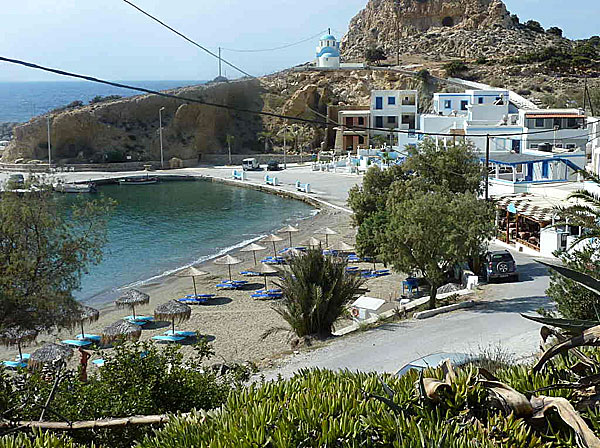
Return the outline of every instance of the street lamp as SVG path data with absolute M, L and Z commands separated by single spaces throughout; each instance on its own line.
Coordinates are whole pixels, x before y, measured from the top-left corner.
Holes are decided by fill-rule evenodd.
M 48 151 L 48 156 L 49 172 L 50 170 L 51 165 L 52 161 L 51 154 L 51 149 L 50 130 L 50 116 L 48 116 L 47 119 L 47 131 Z
M 164 167 L 163 145 L 162 128 L 162 111 L 166 108 L 162 106 L 159 110 L 159 129 L 160 149 L 160 155 L 161 169 L 165 168 Z

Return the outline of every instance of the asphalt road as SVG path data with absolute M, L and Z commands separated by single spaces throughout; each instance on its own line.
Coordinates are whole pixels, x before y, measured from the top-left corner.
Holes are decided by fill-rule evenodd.
M 301 368 L 345 369 L 365 371 L 394 372 L 406 363 L 425 355 L 438 352 L 460 352 L 472 354 L 480 353 L 484 350 L 501 348 L 503 352 L 511 355 L 516 360 L 530 356 L 538 350 L 540 325 L 522 318 L 519 313 L 533 313 L 541 307 L 550 307 L 551 303 L 545 294 L 549 279 L 546 268 L 534 261 L 532 257 L 513 252 L 521 277 L 520 281 L 512 283 L 507 282 L 482 285 L 479 292 L 480 299 L 474 308 L 438 316 L 420 321 L 413 320 L 383 325 L 375 329 L 340 338 L 320 348 L 302 351 L 283 360 L 280 367 L 261 372 L 268 379 L 275 378 L 278 374 L 288 378 Z

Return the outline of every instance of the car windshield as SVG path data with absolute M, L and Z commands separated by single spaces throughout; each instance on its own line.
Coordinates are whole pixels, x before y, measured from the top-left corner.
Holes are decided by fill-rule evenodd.
M 500 262 L 501 261 L 513 261 L 513 259 L 511 255 L 507 253 L 503 254 L 493 254 L 491 257 L 492 261 Z

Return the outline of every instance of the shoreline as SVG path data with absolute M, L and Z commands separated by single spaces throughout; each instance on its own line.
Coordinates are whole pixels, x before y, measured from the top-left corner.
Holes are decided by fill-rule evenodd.
M 266 365 L 274 358 L 290 351 L 288 334 L 282 333 L 261 339 L 263 332 L 286 323 L 273 309 L 271 301 L 258 301 L 249 297 L 254 290 L 264 288 L 263 277 L 246 279 L 250 282 L 246 290 L 218 292 L 214 286 L 219 280 L 227 277 L 227 266 L 219 266 L 212 263 L 215 258 L 227 253 L 242 259 L 243 263 L 233 267 L 234 278 L 240 278 L 239 272 L 253 267 L 252 255 L 240 251 L 249 242 L 235 244 L 204 261 L 192 264 L 209 273 L 205 276 L 195 278 L 199 293 L 216 293 L 216 297 L 209 304 L 192 306 L 192 316 L 190 320 L 179 325 L 178 329 L 193 331 L 208 337 L 217 355 L 210 362 L 254 362 L 258 365 Z M 353 242 L 354 231 L 351 227 L 348 210 L 331 202 L 322 194 L 305 194 L 293 191 L 293 184 L 271 187 L 250 181 L 235 181 L 225 177 L 231 173 L 231 168 L 213 168 L 220 171 L 217 175 L 209 172 L 211 168 L 198 168 L 191 172 L 170 173 L 159 176 L 171 180 L 198 180 L 216 182 L 260 191 L 305 202 L 316 209 L 316 213 L 300 220 L 300 232 L 292 235 L 296 244 L 305 241 L 321 228 L 331 227 L 340 232 L 329 243 L 342 239 L 348 242 Z M 169 275 L 162 274 L 145 280 L 143 285 L 136 286 L 124 285 L 118 288 L 134 287 L 150 295 L 150 304 L 136 308 L 136 314 L 152 315 L 157 305 L 193 292 L 192 280 L 173 275 L 186 266 L 171 270 Z M 85 301 L 100 309 L 100 320 L 85 327 L 86 332 L 100 334 L 104 327 L 130 313 L 128 310 L 117 309 L 113 302 L 100 305 Z M 75 333 L 66 329 L 39 336 L 35 346 L 72 338 Z M 141 341 L 163 333 L 167 328 L 162 322 L 143 330 Z M 83 182 L 98 175 L 93 173 L 66 173 L 65 180 Z M 122 173 L 102 173 L 100 182 L 107 183 L 123 177 Z M 15 348 L 0 349 L 1 356 L 9 360 Z M 337 191 L 343 196 L 347 195 L 347 190 L 334 179 Z M 185 355 L 192 352 L 192 348 L 184 343 L 182 351 Z M 99 358 L 106 349 L 99 349 L 92 359 Z M 288 245 L 285 239 L 277 245 L 278 250 Z M 301 166 L 297 172 L 287 173 L 294 175 L 303 173 Z M 268 249 L 256 255 L 272 254 Z M 81 179 L 82 174 L 89 179 Z

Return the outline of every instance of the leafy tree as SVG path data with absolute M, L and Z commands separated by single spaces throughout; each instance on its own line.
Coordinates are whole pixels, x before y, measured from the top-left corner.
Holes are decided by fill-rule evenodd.
M 342 258 L 324 256 L 321 251 L 315 249 L 294 258 L 290 261 L 289 270 L 282 272 L 283 278 L 279 285 L 283 292 L 283 301 L 273 309 L 281 315 L 298 337 L 314 336 L 322 338 L 331 336 L 334 322 L 345 312 L 345 306 L 358 295 L 364 280 L 359 277 L 346 275 L 345 269 L 347 264 Z M 267 332 L 265 336 L 273 332 L 284 330 L 280 328 L 276 328 Z
M 407 157 L 402 168 L 408 173 L 413 173 L 413 183 L 419 183 L 423 189 L 438 189 L 455 193 L 474 192 L 480 192 L 482 187 L 481 177 L 483 173 L 478 154 L 471 143 L 459 140 L 455 143 L 450 143 L 445 147 L 441 144 L 438 148 L 432 139 L 426 139 L 416 147 L 407 147 Z
M 392 264 L 396 270 L 408 273 L 419 271 L 430 286 L 429 308 L 435 308 L 437 290 L 443 283 L 447 273 L 455 264 L 465 260 L 473 254 L 481 252 L 484 246 L 493 235 L 495 210 L 492 204 L 478 199 L 474 193 L 449 194 L 441 191 L 403 191 L 392 191 L 387 206 L 390 214 L 383 247 L 384 260 Z
M 561 37 L 563 36 L 563 30 L 557 27 L 549 27 L 546 32 L 549 34 Z
M 372 137 L 371 137 L 370 141 L 375 145 L 381 147 L 383 147 L 387 142 L 387 140 L 385 136 L 381 134 L 377 134 Z
M 0 303 L 0 330 L 14 326 L 29 329 L 46 329 L 55 325 L 61 325 L 68 321 L 69 313 L 77 304 L 71 293 L 80 286 L 81 276 L 89 266 L 99 262 L 102 257 L 102 248 L 106 238 L 106 222 L 108 213 L 114 204 L 107 200 L 94 200 L 77 205 L 68 212 L 57 208 L 50 192 L 43 188 L 23 196 L 9 192 L 4 192 L 0 198 Z
M 366 61 L 370 63 L 375 63 L 386 59 L 388 57 L 387 56 L 383 49 L 376 47 L 370 47 L 365 50 L 365 52 L 364 56 Z
M 425 84 L 429 82 L 431 78 L 431 76 L 430 72 L 426 69 L 420 69 L 416 74 L 417 79 L 418 79 L 423 83 Z
M 556 309 L 561 317 L 569 319 L 596 320 L 600 321 L 600 296 L 594 293 L 573 281 L 553 271 L 550 278 L 550 285 L 546 292 L 549 297 L 556 303 Z M 595 278 L 600 278 L 600 261 L 597 256 L 600 247 L 596 244 L 588 244 L 582 249 L 558 254 L 560 259 L 566 267 L 591 276 Z
M 540 33 L 544 33 L 544 29 L 538 21 L 532 20 L 530 20 L 525 23 L 525 27 L 530 30 L 534 32 Z
M 468 66 L 462 61 L 454 61 L 444 65 L 443 68 L 447 77 L 454 77 L 459 75 L 468 70 Z

